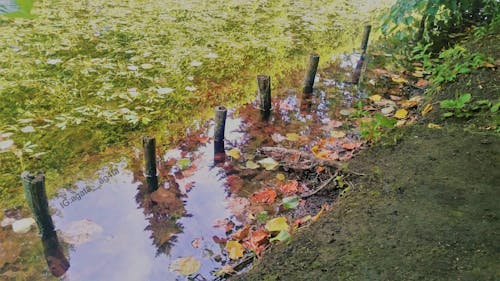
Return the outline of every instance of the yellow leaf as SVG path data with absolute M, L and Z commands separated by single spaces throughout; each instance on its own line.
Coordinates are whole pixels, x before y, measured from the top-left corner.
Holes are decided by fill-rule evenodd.
M 406 117 L 408 113 L 408 111 L 404 109 L 399 109 L 399 111 L 398 109 L 394 115 L 394 117 L 399 118 L 397 119 L 402 119 L 406 118 Z
M 195 273 L 199 270 L 201 266 L 200 262 L 193 257 L 189 256 L 189 257 L 180 258 L 174 261 L 169 267 L 169 271 L 173 272 L 177 272 L 183 275 L 187 276 Z
M 226 246 L 226 251 L 228 252 L 229 258 L 235 260 L 240 258 L 243 257 L 244 248 L 239 242 L 235 241 L 227 241 Z
M 268 157 L 268 158 L 263 159 L 257 162 L 261 165 L 267 170 L 272 170 L 276 169 L 279 165 L 279 163 L 272 158 Z
M 218 270 L 213 274 L 216 276 L 222 276 L 235 274 L 236 272 L 232 266 L 228 265 L 224 265 Z
M 422 116 L 424 116 L 432 110 L 433 108 L 431 104 L 427 104 L 422 111 Z
M 393 77 L 392 80 L 393 82 L 400 83 L 406 83 L 409 82 L 405 79 L 401 77 Z
M 422 78 L 423 76 L 423 72 L 421 71 L 417 71 L 413 73 L 413 76 L 418 78 Z
M 336 138 L 342 138 L 346 136 L 346 133 L 342 131 L 331 131 L 330 133 L 331 137 Z
M 237 160 L 240 158 L 241 154 L 240 150 L 238 149 L 240 148 L 234 148 L 226 152 L 227 155 L 232 157 L 233 158 Z
M 373 95 L 369 97 L 370 100 L 374 102 L 377 102 L 381 100 L 382 98 L 383 97 L 377 94 L 375 95 Z
M 278 217 L 268 221 L 265 226 L 266 229 L 271 232 L 278 232 L 284 230 L 284 231 L 288 231 L 289 230 L 289 226 L 285 217 Z
M 286 178 L 284 174 L 282 173 L 278 173 L 276 176 L 277 179 L 281 181 L 284 181 Z
M 431 129 L 442 129 L 442 127 L 440 125 L 432 123 L 429 123 L 427 127 Z
M 325 210 L 325 208 L 323 205 L 320 210 L 316 215 L 311 218 L 312 221 L 315 222 L 319 219 Z
M 301 136 L 296 133 L 287 133 L 286 135 L 286 139 L 290 141 L 298 141 L 300 137 Z
M 490 68 L 494 68 L 496 66 L 490 63 L 485 62 L 484 65 L 484 67 Z
M 250 160 L 246 162 L 246 168 L 251 169 L 256 169 L 260 166 L 258 164 L 253 161 Z

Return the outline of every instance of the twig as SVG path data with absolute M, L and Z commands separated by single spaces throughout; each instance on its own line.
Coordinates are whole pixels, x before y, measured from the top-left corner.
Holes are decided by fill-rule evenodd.
M 337 177 L 338 173 L 338 171 L 336 171 L 334 175 L 329 178 L 329 179 L 322 183 L 322 185 L 318 187 L 318 188 L 311 192 L 304 194 L 301 195 L 301 198 L 306 198 L 311 196 L 315 194 L 325 188 L 331 181 Z

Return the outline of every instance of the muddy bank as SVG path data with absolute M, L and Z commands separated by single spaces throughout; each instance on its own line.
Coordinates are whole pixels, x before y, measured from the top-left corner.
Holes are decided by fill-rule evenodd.
M 333 210 L 313 225 L 303 230 L 288 244 L 274 247 L 255 268 L 248 273 L 232 280 L 500 280 L 500 247 L 498 240 L 500 233 L 500 208 L 497 201 L 500 196 L 500 142 L 497 136 L 466 133 L 462 128 L 449 125 L 441 130 L 430 129 L 420 126 L 408 129 L 398 146 L 379 146 L 365 151 L 353 160 L 350 167 L 354 170 L 367 174 L 355 180 L 353 189 L 333 204 Z

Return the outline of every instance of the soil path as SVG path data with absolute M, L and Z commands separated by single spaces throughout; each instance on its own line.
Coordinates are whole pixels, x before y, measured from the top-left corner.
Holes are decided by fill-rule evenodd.
M 232 280 L 449 280 L 500 280 L 500 185 L 500 140 L 498 136 L 467 133 L 455 125 L 450 125 L 441 130 L 429 129 L 420 125 L 407 129 L 401 142 L 396 146 L 377 146 L 361 153 L 350 163 L 350 168 L 366 174 L 354 181 L 354 188 L 334 203 L 333 211 L 329 212 L 313 225 L 300 231 L 290 243 L 274 247 L 253 270 Z

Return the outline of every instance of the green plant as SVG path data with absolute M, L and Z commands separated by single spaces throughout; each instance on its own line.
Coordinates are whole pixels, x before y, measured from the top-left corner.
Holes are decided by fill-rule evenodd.
M 392 118 L 389 118 L 379 113 L 375 113 L 374 117 L 370 120 L 366 122 L 361 123 L 361 137 L 369 142 L 374 143 L 378 141 L 392 129 L 396 126 L 396 120 Z
M 465 110 L 465 106 L 471 101 L 472 97 L 470 93 L 467 93 L 462 95 L 455 99 L 451 99 L 443 100 L 440 102 L 440 106 L 441 107 L 439 108 L 449 110 L 441 115 L 444 117 L 449 117 L 453 116 L 460 117 L 469 117 L 471 113 L 467 110 Z

